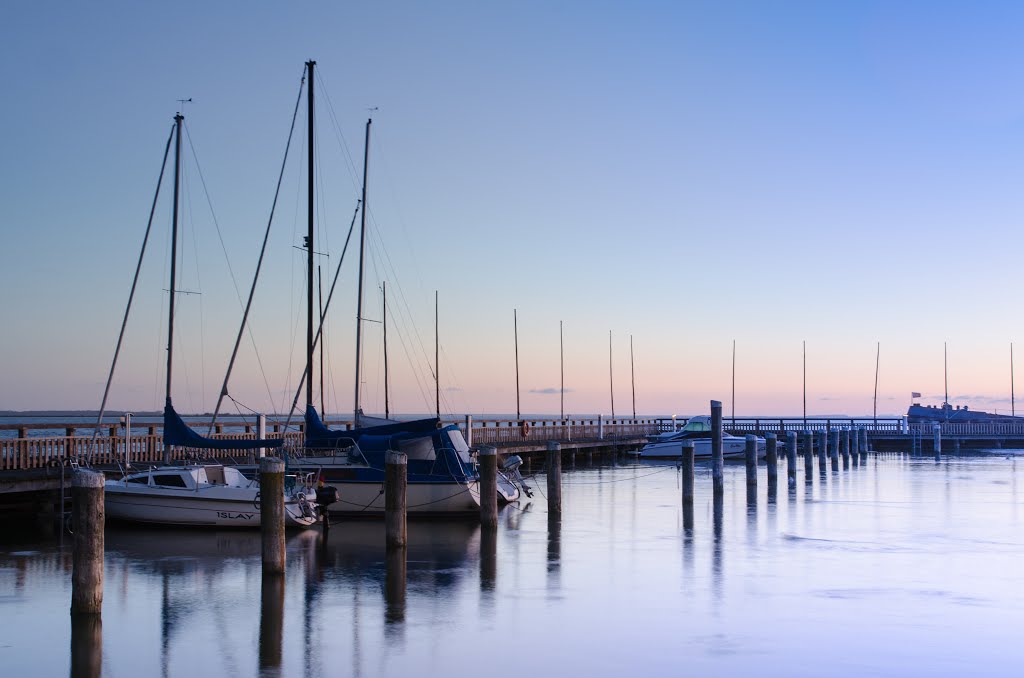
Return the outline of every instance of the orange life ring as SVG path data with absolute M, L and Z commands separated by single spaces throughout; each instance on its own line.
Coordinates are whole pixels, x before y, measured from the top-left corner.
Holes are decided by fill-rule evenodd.
M 525 420 L 521 420 L 520 425 L 520 432 L 521 436 L 525 438 L 529 435 L 529 423 Z

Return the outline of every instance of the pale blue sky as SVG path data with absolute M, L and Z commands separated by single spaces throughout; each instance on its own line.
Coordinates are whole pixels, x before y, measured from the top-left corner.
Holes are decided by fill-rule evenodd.
M 176 101 L 190 96 L 186 120 L 239 286 L 248 287 L 305 59 L 315 58 L 347 149 L 357 159 L 352 170 L 323 98 L 318 126 L 324 186 L 319 248 L 338 254 L 356 198 L 364 119 L 375 106 L 370 188 L 377 261 L 385 250 L 395 272 L 385 274 L 397 308 L 400 288 L 410 315 L 392 340 L 394 409 L 412 413 L 433 407 L 423 353 L 432 354 L 434 289 L 441 291 L 442 384 L 450 411 L 514 412 L 512 309 L 518 307 L 523 411 L 557 413 L 558 396 L 531 392 L 558 387 L 558 320 L 565 321 L 567 411 L 608 413 L 608 329 L 614 331 L 616 413 L 630 408 L 629 334 L 635 335 L 638 411 L 669 414 L 704 410 L 710 398 L 729 400 L 731 342 L 738 340 L 737 410 L 741 414 L 800 412 L 800 341 L 808 340 L 810 413 L 870 413 L 876 340 L 882 342 L 881 412 L 904 411 L 911 389 L 942 400 L 942 341 L 949 341 L 951 395 L 977 407 L 1009 409 L 1009 343 L 1022 334 L 1017 302 L 1024 153 L 1024 92 L 1016 77 L 1024 60 L 1024 8 L 1014 3 L 731 2 L 311 3 L 295 9 L 272 3 L 185 3 L 169 6 L 8 3 L 0 20 L 3 161 L 0 165 L 0 316 L 0 409 L 97 407 Z M 188 159 L 183 287 L 204 294 L 182 297 L 174 399 L 183 412 L 212 408 L 240 313 L 193 160 Z M 253 324 L 267 385 L 248 345 L 231 392 L 254 409 L 275 410 L 301 371 L 302 255 L 297 250 L 305 217 L 301 143 L 289 166 Z M 169 206 L 163 202 L 111 404 L 119 409 L 155 409 L 163 401 L 161 291 L 165 289 Z M 351 409 L 354 272 L 344 268 L 330 330 L 330 411 Z M 381 409 L 378 327 L 369 327 L 365 398 L 369 409 Z M 397 340 L 400 329 L 413 347 L 414 368 Z M 370 306 L 380 303 L 372 289 L 384 274 L 371 266 Z

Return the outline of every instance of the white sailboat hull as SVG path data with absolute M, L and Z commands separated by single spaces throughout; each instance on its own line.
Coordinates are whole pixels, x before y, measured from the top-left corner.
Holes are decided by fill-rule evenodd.
M 465 482 L 408 483 L 407 488 L 407 513 L 412 514 L 427 515 L 438 514 L 453 515 L 479 513 L 480 507 L 479 484 L 476 480 Z M 363 482 L 355 481 L 333 482 L 326 482 L 338 490 L 339 500 L 326 508 L 333 515 L 363 515 L 368 516 L 383 515 L 385 507 L 385 498 L 383 484 L 379 482 Z
M 115 481 L 108 481 L 105 493 L 105 511 L 108 518 L 140 523 L 185 526 L 234 527 L 258 528 L 262 522 L 255 491 L 233 492 L 234 497 L 228 495 L 223 487 L 197 490 L 143 487 L 137 489 Z M 316 523 L 315 517 L 305 516 L 295 499 L 285 501 L 285 515 L 286 527 L 305 527 Z

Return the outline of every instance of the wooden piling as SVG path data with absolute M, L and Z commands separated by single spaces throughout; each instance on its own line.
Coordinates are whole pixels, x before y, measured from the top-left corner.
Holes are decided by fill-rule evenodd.
M 722 405 L 720 401 L 710 400 L 712 435 L 712 472 L 714 497 L 719 498 L 724 497 L 724 464 L 722 434 Z
M 767 475 L 768 491 L 769 495 L 773 495 L 777 489 L 778 472 L 777 465 L 778 460 L 777 453 L 777 435 L 773 433 L 767 433 L 765 437 L 766 441 L 766 453 Z
M 285 465 L 283 460 L 275 457 L 265 457 L 260 460 L 260 515 L 262 539 L 262 566 L 264 575 L 285 573 L 285 525 L 284 502 L 284 477 Z
M 814 457 L 813 442 L 813 433 L 806 428 L 803 432 L 803 448 L 804 456 L 805 478 L 807 481 L 811 481 L 813 474 L 813 461 Z
M 684 506 L 688 505 L 692 507 L 694 498 L 694 440 L 686 440 L 682 442 L 682 499 Z
M 786 445 L 787 461 L 787 480 L 789 487 L 794 487 L 796 482 L 797 474 L 796 464 L 797 450 L 797 436 L 796 432 L 788 432 Z
M 488 529 L 497 529 L 498 521 L 497 480 L 497 449 L 492 446 L 484 446 L 479 449 L 478 455 L 480 482 L 480 519 L 482 527 Z
M 865 427 L 861 429 L 862 437 L 862 443 L 860 449 L 860 453 L 862 457 L 866 456 L 869 450 L 869 440 L 868 431 Z
M 562 506 L 561 495 L 561 448 L 560 443 L 553 441 L 547 441 L 547 456 L 546 460 L 547 476 L 547 488 L 548 510 L 549 514 L 554 515 L 560 515 Z
M 747 487 L 756 489 L 757 485 L 757 436 L 748 433 L 745 437 L 746 484 Z
M 102 473 L 82 470 L 75 473 L 72 480 L 72 496 L 73 502 L 72 517 L 74 534 L 71 615 L 100 615 L 102 611 L 104 571 L 104 523 L 105 519 L 104 492 L 105 477 Z
M 941 425 L 937 423 L 933 425 L 933 447 L 935 460 L 940 462 L 941 456 L 942 443 L 941 436 Z
M 386 548 L 405 547 L 407 543 L 407 473 L 408 459 L 405 453 L 391 450 L 387 452 L 385 458 L 385 520 Z
M 830 456 L 834 456 L 838 445 L 838 430 L 833 430 L 821 433 L 822 441 L 819 451 L 819 473 L 823 474 L 827 472 L 827 461 Z

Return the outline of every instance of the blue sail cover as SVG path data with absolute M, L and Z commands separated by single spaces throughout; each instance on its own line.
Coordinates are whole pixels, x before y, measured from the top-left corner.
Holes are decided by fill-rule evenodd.
M 284 442 L 283 438 L 258 440 L 219 440 L 201 436 L 189 427 L 176 412 L 169 401 L 165 404 L 163 430 L 164 444 L 194 448 L 228 450 L 235 450 L 261 448 L 274 448 L 281 447 Z
M 366 436 L 392 436 L 402 434 L 422 435 L 436 433 L 440 426 L 440 420 L 433 418 L 348 430 L 338 431 L 332 430 L 326 427 L 313 406 L 308 406 L 305 415 L 305 431 L 306 447 L 316 449 L 330 449 L 337 448 L 339 444 L 347 446 L 350 442 L 359 440 Z

